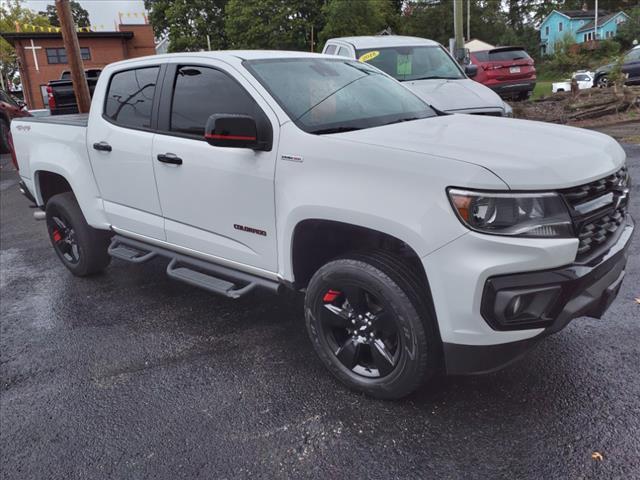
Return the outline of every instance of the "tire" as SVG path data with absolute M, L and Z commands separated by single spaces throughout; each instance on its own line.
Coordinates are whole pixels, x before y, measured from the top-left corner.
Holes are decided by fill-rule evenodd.
M 91 275 L 104 270 L 110 262 L 110 257 L 107 251 L 112 233 L 92 228 L 87 223 L 73 193 L 67 192 L 52 196 L 46 204 L 46 221 L 48 235 L 55 252 L 64 265 L 73 274 L 80 277 Z
M 305 300 L 305 316 L 308 333 L 317 354 L 331 373 L 349 388 L 382 399 L 399 399 L 409 394 L 425 383 L 438 372 L 442 364 L 442 346 L 428 288 L 401 258 L 386 252 L 354 254 L 328 262 L 315 273 L 307 289 Z
M 0 118 L 0 154 L 5 154 L 10 153 L 10 148 L 8 139 L 9 131 L 9 123 L 4 118 Z
M 600 88 L 607 88 L 609 85 L 609 80 L 607 75 L 602 75 L 604 76 L 599 77 L 597 81 L 597 86 Z

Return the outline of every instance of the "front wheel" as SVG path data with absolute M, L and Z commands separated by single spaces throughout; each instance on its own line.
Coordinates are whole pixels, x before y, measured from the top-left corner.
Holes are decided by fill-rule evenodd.
M 55 195 L 46 203 L 46 221 L 48 234 L 53 247 L 57 255 L 65 266 L 76 276 L 86 276 L 102 271 L 110 263 L 110 257 L 107 252 L 111 233 L 106 231 L 95 229 L 88 225 L 73 193 L 68 192 Z
M 429 289 L 400 258 L 386 253 L 367 254 L 356 254 L 329 262 L 318 270 L 310 282 L 305 299 L 306 324 L 310 338 L 318 355 L 328 369 L 343 383 L 349 387 L 378 398 L 397 399 L 407 395 L 423 384 L 436 373 L 440 363 L 441 344 L 436 323 L 425 299 Z

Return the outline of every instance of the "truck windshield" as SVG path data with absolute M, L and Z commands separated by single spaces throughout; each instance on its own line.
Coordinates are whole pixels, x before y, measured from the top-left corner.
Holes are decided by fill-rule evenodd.
M 398 47 L 364 49 L 358 50 L 356 55 L 359 60 L 371 64 L 400 81 L 407 81 L 429 79 L 465 79 L 463 71 L 447 52 L 441 46 L 426 46 L 406 47 L 398 46 Z
M 348 59 L 303 58 L 245 60 L 244 65 L 270 93 L 297 126 L 307 132 L 317 134 L 334 133 L 380 126 L 387 124 L 436 116 L 435 112 L 419 98 L 390 78 L 368 65 Z

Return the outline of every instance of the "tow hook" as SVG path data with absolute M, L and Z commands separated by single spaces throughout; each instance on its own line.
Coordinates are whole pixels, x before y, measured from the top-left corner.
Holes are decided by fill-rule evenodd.
M 46 218 L 46 214 L 45 211 L 39 210 L 35 211 L 34 210 L 33 215 L 34 219 L 40 221 L 40 220 L 44 220 Z

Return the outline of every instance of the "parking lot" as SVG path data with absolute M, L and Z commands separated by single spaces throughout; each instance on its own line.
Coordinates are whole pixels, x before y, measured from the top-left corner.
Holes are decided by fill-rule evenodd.
M 500 372 L 485 376 L 440 378 L 412 396 L 397 402 L 378 401 L 347 391 L 328 374 L 314 354 L 304 328 L 301 308 L 263 293 L 234 302 L 168 279 L 161 259 L 138 267 L 114 260 L 105 274 L 87 279 L 74 278 L 57 259 L 46 236 L 44 222 L 34 222 L 28 203 L 17 190 L 17 176 L 7 157 L 2 157 L 1 183 L 0 354 L 0 470 L 2 479 L 137 478 L 600 478 L 640 478 L 640 303 L 640 236 L 636 233 L 621 294 L 602 320 L 579 318 L 563 331 L 548 338 L 525 359 Z M 626 145 L 633 180 L 631 213 L 640 219 L 640 145 Z

